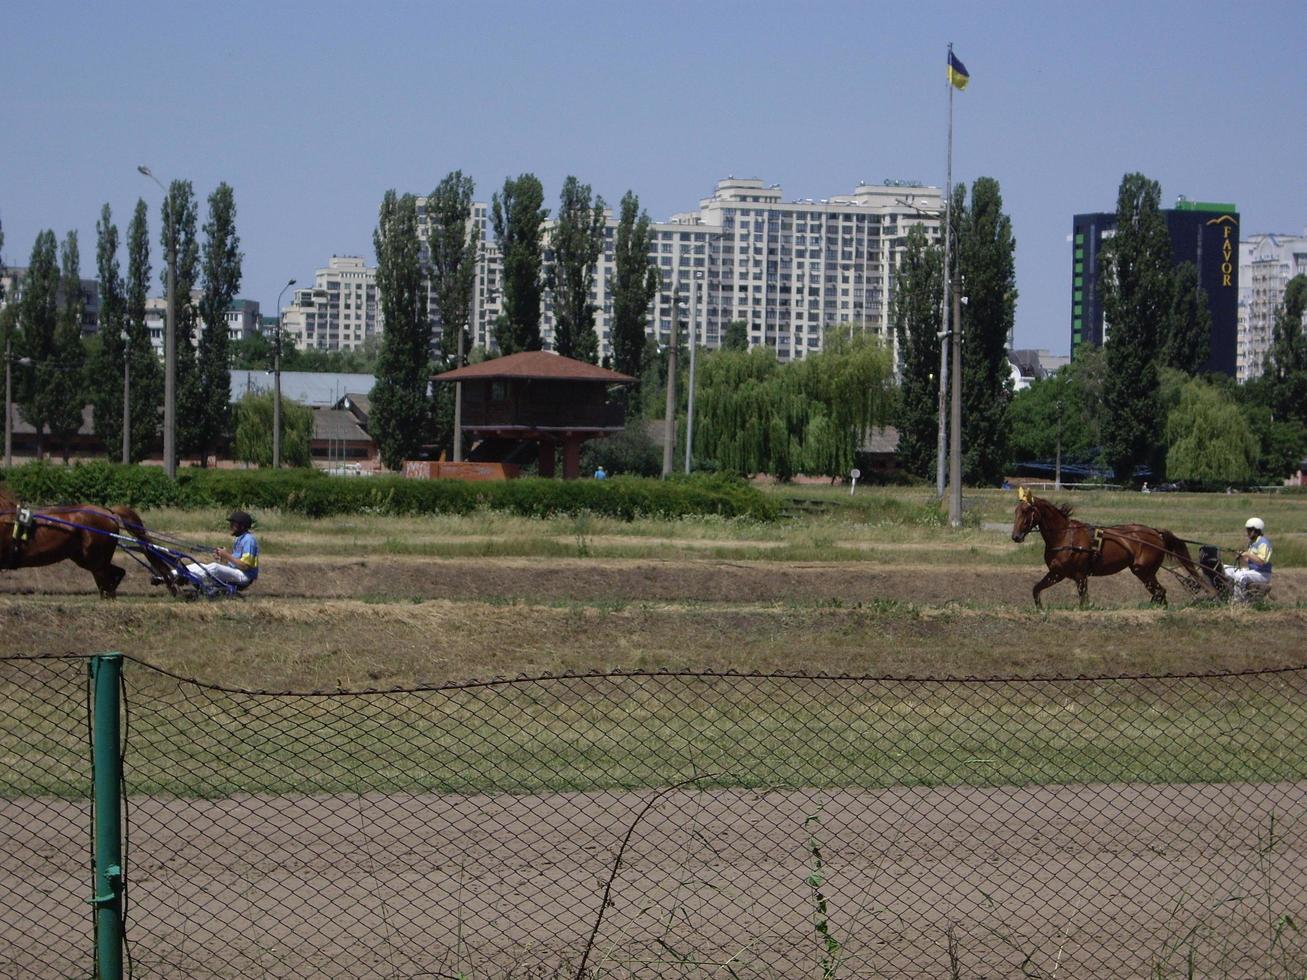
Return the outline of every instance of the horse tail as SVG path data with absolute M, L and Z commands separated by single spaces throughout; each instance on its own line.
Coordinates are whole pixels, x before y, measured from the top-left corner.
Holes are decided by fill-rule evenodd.
M 131 508 L 125 505 L 110 507 L 111 512 L 118 518 L 120 527 L 139 542 L 143 553 L 152 570 L 161 578 L 175 596 L 177 592 L 168 564 L 159 557 L 148 531 L 139 515 Z
M 1194 563 L 1183 540 L 1179 538 L 1167 529 L 1158 529 L 1167 555 L 1178 560 L 1185 570 L 1196 582 L 1202 583 L 1206 580 Z

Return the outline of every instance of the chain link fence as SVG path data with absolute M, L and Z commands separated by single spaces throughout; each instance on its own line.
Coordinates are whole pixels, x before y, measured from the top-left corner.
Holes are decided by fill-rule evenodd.
M 691 674 L 635 674 L 532 678 L 406 691 L 312 694 L 239 692 L 180 678 L 130 660 L 125 664 L 126 938 L 130 974 L 141 977 L 1067 977 L 1302 976 L 1307 972 L 1304 790 L 1307 786 L 1307 669 L 1162 678 L 954 680 Z M 18 900 L 0 927 L 0 976 L 85 976 L 92 948 L 85 662 L 17 659 L 0 663 L 4 771 L 0 778 L 0 861 Z

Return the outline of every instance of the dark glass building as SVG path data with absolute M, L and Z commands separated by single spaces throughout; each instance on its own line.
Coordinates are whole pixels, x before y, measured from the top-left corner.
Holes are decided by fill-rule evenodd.
M 1181 201 L 1174 208 L 1162 210 L 1171 239 L 1173 263 L 1193 262 L 1199 270 L 1199 284 L 1206 293 L 1212 321 L 1209 357 L 1204 370 L 1235 376 L 1237 339 L 1239 214 L 1234 204 Z M 1102 345 L 1104 337 L 1104 317 L 1099 283 L 1100 257 L 1104 240 L 1114 232 L 1116 217 L 1114 212 L 1075 215 L 1073 221 L 1073 256 L 1071 348 L 1073 359 L 1080 344 Z

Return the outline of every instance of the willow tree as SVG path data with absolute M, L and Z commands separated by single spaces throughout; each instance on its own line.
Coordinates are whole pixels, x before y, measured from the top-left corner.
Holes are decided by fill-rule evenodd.
M 1167 477 L 1210 484 L 1246 483 L 1254 476 L 1260 454 L 1260 445 L 1245 415 L 1229 395 L 1201 379 L 1190 379 L 1181 390 L 1178 405 L 1168 413 L 1166 420 L 1167 461 Z
M 784 480 L 800 473 L 835 476 L 849 472 L 863 435 L 872 426 L 885 423 L 889 413 L 892 370 L 889 354 L 876 338 L 860 334 L 849 337 L 828 332 L 823 352 L 798 361 L 781 365 L 767 347 L 748 351 L 717 351 L 703 357 L 696 398 L 695 441 L 698 456 L 724 470 L 745 474 L 765 472 Z

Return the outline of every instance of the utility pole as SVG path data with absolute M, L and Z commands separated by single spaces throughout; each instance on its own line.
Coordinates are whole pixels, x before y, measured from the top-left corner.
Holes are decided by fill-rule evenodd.
M 695 271 L 690 284 L 689 323 L 689 360 L 687 420 L 687 438 L 685 452 L 684 472 L 688 475 L 691 471 L 695 397 L 696 385 L 695 377 L 696 349 L 699 339 L 699 331 L 696 302 L 697 282 L 702 276 L 701 272 Z
M 1061 472 L 1061 440 L 1062 418 L 1062 400 L 1059 398 L 1056 403 L 1057 415 L 1057 427 L 1055 469 L 1055 490 L 1059 491 L 1062 489 Z
M 949 519 L 951 527 L 960 528 L 962 523 L 961 464 L 961 389 L 962 385 L 961 354 L 962 335 L 960 309 L 960 283 L 955 282 L 953 292 L 953 326 L 951 338 L 952 360 L 952 374 L 950 436 L 950 480 Z
M 454 394 L 455 401 L 453 419 L 452 448 L 452 462 L 463 462 L 462 445 L 462 382 L 456 380 Z M 475 328 L 477 321 L 479 283 L 475 269 L 472 284 L 468 331 L 460 329 L 457 337 L 456 370 L 464 367 L 465 351 L 465 333 Z
M 677 356 L 680 298 L 679 293 L 674 298 L 672 306 L 673 314 L 670 343 L 668 351 L 667 374 L 667 393 L 666 397 L 662 478 L 666 479 L 672 474 L 675 442 L 675 416 L 676 408 L 675 375 Z
M 127 465 L 131 463 L 130 451 L 130 337 L 125 329 L 120 336 L 123 342 L 124 370 L 123 405 L 122 464 Z
M 281 467 L 281 434 L 282 430 L 281 415 L 282 400 L 281 399 L 280 371 L 282 339 L 282 311 L 281 302 L 285 291 L 297 283 L 292 277 L 280 292 L 277 301 L 277 322 L 273 354 L 274 394 L 273 443 L 273 469 Z
M 5 340 L 5 372 L 4 465 L 7 470 L 12 467 L 12 367 L 11 338 L 7 330 Z

